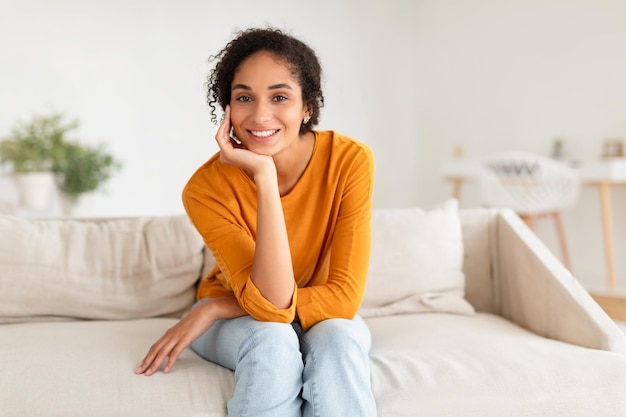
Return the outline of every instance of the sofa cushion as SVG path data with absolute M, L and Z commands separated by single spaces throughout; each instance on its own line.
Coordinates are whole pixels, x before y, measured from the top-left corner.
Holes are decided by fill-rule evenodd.
M 186 216 L 122 219 L 28 219 L 9 216 L 0 216 L 0 316 L 0 323 L 60 318 L 105 319 L 126 319 L 167 315 L 178 315 L 194 302 L 195 286 L 203 265 L 203 241 Z
M 172 416 L 226 416 L 226 401 L 233 395 L 234 377 L 231 371 L 204 360 L 188 349 L 182 352 L 169 374 L 159 372 L 149 377 L 134 373 L 151 345 L 179 320 L 167 318 L 116 321 L 80 321 L 45 323 L 23 323 L 0 326 L 0 397 L 2 404 L 0 415 L 10 417 L 34 416 L 93 417 L 128 416 L 137 417 Z
M 624 416 L 626 409 L 626 355 L 618 353 L 585 348 L 541 337 L 498 316 L 483 313 L 467 316 L 434 313 L 405 315 L 367 319 L 367 323 L 372 333 L 373 343 L 371 352 L 372 382 L 380 415 L 422 417 L 491 417 L 514 416 L 553 417 Z
M 378 209 L 373 211 L 372 220 L 372 246 L 368 278 L 364 299 L 359 313 L 364 317 L 380 316 L 427 311 L 452 312 L 467 314 L 473 314 L 473 307 L 464 299 L 463 246 L 460 218 L 458 212 L 458 204 L 456 200 L 448 200 L 437 208 L 427 211 L 418 208 L 396 209 Z
M 371 356 L 372 386 L 380 416 L 409 417 L 527 417 L 622 417 L 626 408 L 626 355 L 583 348 L 539 337 L 499 317 L 481 313 L 471 316 L 432 314 L 413 314 L 367 319 L 373 341 Z M 131 416 L 136 417 L 173 416 L 226 417 L 226 403 L 234 390 L 234 374 L 227 369 L 203 360 L 189 349 L 184 350 L 169 374 L 159 372 L 150 377 L 134 375 L 134 371 L 152 343 L 178 321 L 160 318 L 122 321 L 79 321 L 59 323 L 25 323 L 0 326 L 0 396 L 3 416 L 47 416 L 80 417 Z

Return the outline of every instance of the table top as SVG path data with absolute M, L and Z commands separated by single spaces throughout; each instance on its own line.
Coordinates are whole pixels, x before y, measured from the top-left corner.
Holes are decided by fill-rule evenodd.
M 562 162 L 574 168 L 578 174 L 582 182 L 593 183 L 626 183 L 626 158 L 615 158 L 611 159 L 580 161 L 566 160 Z M 467 158 L 454 158 L 444 162 L 441 172 L 444 177 L 467 180 L 472 180 L 476 179 L 478 168 L 478 160 Z

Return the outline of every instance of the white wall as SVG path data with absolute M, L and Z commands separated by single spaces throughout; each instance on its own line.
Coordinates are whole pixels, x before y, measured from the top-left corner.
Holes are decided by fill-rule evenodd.
M 212 141 L 216 128 L 210 121 L 204 95 L 209 55 L 218 51 L 237 28 L 270 24 L 286 29 L 318 50 L 325 72 L 326 103 L 320 128 L 333 128 L 371 145 L 377 162 L 375 201 L 376 207 L 430 206 L 450 195 L 450 188 L 438 176 L 439 165 L 461 144 L 469 157 L 499 150 L 525 150 L 548 154 L 556 136 L 565 140 L 567 156 L 588 159 L 597 158 L 604 137 L 626 137 L 626 2 L 615 0 L 449 0 L 363 1 L 319 0 L 315 2 L 290 1 L 126 0 L 0 0 L 0 136 L 6 135 L 16 120 L 54 109 L 81 120 L 79 135 L 86 141 L 105 141 L 124 164 L 124 170 L 108 183 L 107 194 L 99 195 L 93 215 L 181 214 L 180 191 L 193 170 L 218 149 Z M 575 272 L 580 276 L 602 280 L 605 274 L 598 200 L 594 190 L 585 189 L 580 204 L 564 214 Z M 626 230 L 624 190 L 614 192 L 616 230 Z M 626 262 L 619 255 L 626 250 L 626 241 L 616 232 L 617 269 L 626 282 Z M 9 179 L 0 179 L 0 200 L 13 200 L 16 194 Z M 550 223 L 539 225 L 539 235 L 557 252 Z M 476 191 L 471 185 L 464 190 L 463 207 L 479 204 Z
M 419 2 L 415 15 L 414 75 L 417 81 L 410 93 L 418 98 L 412 125 L 416 132 L 412 137 L 418 141 L 416 164 L 420 164 L 414 190 L 417 204 L 428 204 L 444 197 L 451 191 L 436 181 L 435 171 L 458 143 L 462 145 L 470 158 L 501 150 L 522 150 L 549 154 L 552 142 L 557 137 L 564 139 L 568 157 L 591 160 L 599 156 L 604 138 L 626 136 L 626 2 L 606 0 L 526 0 L 504 1 L 473 0 L 469 1 L 437 1 Z M 585 187 L 578 205 L 563 215 L 574 272 L 580 279 L 600 288 L 605 282 L 605 266 L 598 192 Z M 616 265 L 619 280 L 626 289 L 626 242 L 624 238 L 626 197 L 623 188 L 613 191 Z M 559 252 L 552 223 L 546 220 L 539 223 L 537 232 L 555 253 Z M 478 205 L 477 190 L 470 186 L 463 190 L 463 203 L 467 206 Z
M 211 122 L 205 98 L 205 83 L 209 68 L 207 58 L 221 49 L 237 28 L 271 24 L 285 29 L 302 38 L 318 50 L 327 75 L 325 81 L 327 105 L 322 114 L 322 128 L 335 128 L 375 146 L 375 128 L 381 121 L 374 105 L 375 97 L 368 91 L 377 74 L 376 62 L 368 52 L 386 36 L 385 31 L 393 22 L 393 14 L 374 5 L 361 12 L 359 2 L 320 1 L 315 4 L 289 1 L 258 2 L 188 1 L 90 1 L 76 0 L 54 1 L 3 1 L 0 11 L 0 92 L 0 135 L 5 135 L 16 120 L 56 109 L 82 121 L 80 136 L 87 141 L 108 141 L 111 150 L 122 159 L 125 169 L 108 184 L 108 195 L 100 197 L 94 215 L 167 214 L 181 212 L 180 191 L 191 173 L 218 149 L 213 140 L 216 128 Z M 8 180 L 0 192 L 15 197 Z

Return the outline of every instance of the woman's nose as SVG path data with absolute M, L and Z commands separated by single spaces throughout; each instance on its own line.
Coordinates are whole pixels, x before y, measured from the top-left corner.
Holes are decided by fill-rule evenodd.
M 257 123 L 263 123 L 268 121 L 272 119 L 272 115 L 271 108 L 269 104 L 260 100 L 255 103 L 253 114 L 253 121 Z

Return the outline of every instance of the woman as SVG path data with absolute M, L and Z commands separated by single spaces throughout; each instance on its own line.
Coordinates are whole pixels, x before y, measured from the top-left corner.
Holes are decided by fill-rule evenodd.
M 371 389 L 368 355 L 372 339 L 363 320 L 356 315 L 363 296 L 369 261 L 373 160 L 370 150 L 363 144 L 332 131 L 314 131 L 323 101 L 320 66 L 314 51 L 300 41 L 275 29 L 250 29 L 240 33 L 214 58 L 217 62 L 209 78 L 209 100 L 214 120 L 217 104 L 226 112 L 215 138 L 221 151 L 196 171 L 182 192 L 185 209 L 216 259 L 216 266 L 201 283 L 195 307 L 152 346 L 136 373 L 152 375 L 168 357 L 164 372 L 169 372 L 181 352 L 189 345 L 201 357 L 235 371 L 235 392 L 228 404 L 228 416 L 376 416 L 376 407 Z

